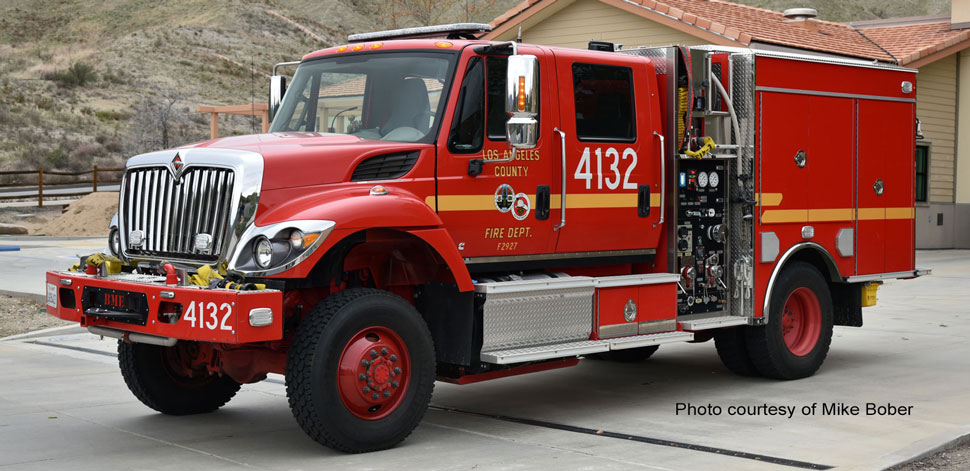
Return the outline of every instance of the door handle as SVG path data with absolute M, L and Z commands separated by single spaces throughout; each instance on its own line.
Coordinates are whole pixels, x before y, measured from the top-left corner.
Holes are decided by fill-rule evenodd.
M 536 193 L 536 220 L 545 220 L 549 218 L 550 212 L 550 185 L 538 185 Z
M 559 224 L 552 229 L 557 231 L 563 228 L 566 224 L 566 186 L 567 182 L 566 171 L 566 133 L 556 127 L 553 131 L 560 135 L 561 147 L 561 220 Z
M 665 203 L 665 197 L 666 193 L 665 186 L 666 179 L 665 164 L 665 140 L 663 135 L 654 131 L 653 134 L 659 138 L 660 144 L 660 154 L 661 172 L 660 179 L 661 183 L 660 194 L 660 213 L 658 222 L 652 226 L 656 227 L 664 223 Z

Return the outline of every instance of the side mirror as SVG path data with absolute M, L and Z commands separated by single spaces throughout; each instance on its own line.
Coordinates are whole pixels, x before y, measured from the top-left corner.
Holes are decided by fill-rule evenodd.
M 531 55 L 513 55 L 508 58 L 506 105 L 506 112 L 511 116 L 506 125 L 506 140 L 508 145 L 516 149 L 531 149 L 536 146 L 538 135 L 538 124 L 536 118 L 539 112 L 539 68 L 538 57 Z
M 286 90 L 286 80 L 285 76 L 275 75 L 270 77 L 269 105 L 268 107 L 269 121 L 272 121 L 279 108 L 283 96 Z

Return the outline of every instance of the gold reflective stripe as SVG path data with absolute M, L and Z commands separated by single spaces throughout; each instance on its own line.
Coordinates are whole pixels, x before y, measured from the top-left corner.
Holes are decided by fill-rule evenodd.
M 783 193 L 763 193 L 761 194 L 756 194 L 755 199 L 759 202 L 761 207 L 768 207 L 779 206 L 783 199 Z
M 635 208 L 637 204 L 638 195 L 634 193 L 622 193 L 616 194 L 604 193 L 602 194 L 567 194 L 567 209 Z M 440 195 L 437 199 L 437 208 L 434 196 L 428 196 L 425 200 L 426 204 L 437 211 L 475 211 L 496 210 L 494 195 Z M 561 209 L 561 194 L 551 194 L 550 199 L 550 209 Z M 659 193 L 650 193 L 650 207 L 659 207 L 661 199 Z M 529 194 L 530 203 L 534 206 L 535 202 L 535 194 Z
M 850 208 L 846 209 L 812 209 L 808 210 L 808 221 L 811 222 L 846 221 L 852 221 L 854 214 L 854 210 Z
M 915 219 L 915 209 L 907 207 L 905 208 L 886 208 L 886 219 Z
M 762 214 L 761 222 L 767 224 L 778 223 L 798 223 L 844 221 L 851 221 L 855 219 L 855 210 L 851 208 L 841 208 L 837 209 L 814 209 L 782 210 L 765 210 Z M 914 207 L 895 207 L 893 208 L 859 208 L 858 213 L 858 220 L 882 220 L 905 219 L 914 219 L 915 215 Z

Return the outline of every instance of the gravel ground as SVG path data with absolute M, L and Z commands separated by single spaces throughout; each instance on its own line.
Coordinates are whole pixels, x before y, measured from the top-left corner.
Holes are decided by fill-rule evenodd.
M 970 470 L 970 440 L 966 436 L 962 444 L 958 446 L 910 463 L 890 468 L 886 471 L 961 471 Z
M 0 295 L 0 338 L 56 326 L 67 325 L 71 323 L 59 319 L 47 314 L 45 308 L 42 304 L 26 299 Z

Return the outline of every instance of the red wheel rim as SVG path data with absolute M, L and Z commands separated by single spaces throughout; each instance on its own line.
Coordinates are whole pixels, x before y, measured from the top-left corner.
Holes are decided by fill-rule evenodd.
M 348 341 L 340 356 L 338 375 L 338 388 L 341 399 L 347 409 L 357 417 L 368 420 L 380 419 L 392 413 L 402 402 L 408 388 L 410 372 L 410 359 L 406 345 L 393 330 L 381 326 L 373 326 L 361 330 Z
M 821 329 L 821 311 L 819 301 L 813 291 L 805 287 L 800 287 L 790 294 L 784 306 L 782 316 L 782 331 L 786 345 L 795 356 L 804 356 L 810 353 L 817 343 Z

